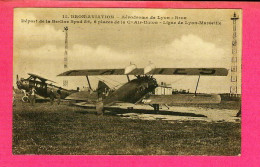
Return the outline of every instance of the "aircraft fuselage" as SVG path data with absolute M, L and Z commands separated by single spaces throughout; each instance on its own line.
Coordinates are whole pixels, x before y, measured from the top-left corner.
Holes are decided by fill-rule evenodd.
M 148 93 L 153 91 L 158 85 L 155 79 L 149 76 L 145 76 L 141 77 L 137 77 L 137 78 L 130 81 L 125 84 L 118 89 L 113 92 L 104 99 L 104 105 L 109 105 L 115 102 L 124 102 L 135 103 Z

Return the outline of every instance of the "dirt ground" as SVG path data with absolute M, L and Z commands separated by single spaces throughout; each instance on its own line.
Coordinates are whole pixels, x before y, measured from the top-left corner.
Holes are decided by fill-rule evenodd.
M 226 109 L 207 107 L 199 108 L 196 106 L 184 107 L 182 106 L 172 107 L 173 113 L 185 113 L 177 115 L 161 114 L 156 114 L 111 112 L 106 112 L 104 116 L 97 116 L 94 110 L 88 110 L 73 106 L 69 106 L 64 101 L 60 106 L 55 103 L 51 106 L 49 102 L 42 102 L 32 106 L 28 103 L 23 103 L 17 96 L 13 108 L 13 154 L 28 154 L 69 155 L 235 155 L 239 155 L 241 151 L 241 123 L 240 118 L 228 119 L 233 118 L 238 108 L 230 109 Z M 200 116 L 189 115 L 190 111 Z

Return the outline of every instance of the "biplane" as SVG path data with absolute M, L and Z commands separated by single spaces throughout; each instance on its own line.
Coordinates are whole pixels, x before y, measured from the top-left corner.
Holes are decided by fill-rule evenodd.
M 224 68 L 156 68 L 154 64 L 151 64 L 144 68 L 137 68 L 135 64 L 131 64 L 131 65 L 121 69 L 94 69 L 74 70 L 70 70 L 60 74 L 57 76 L 86 76 L 90 90 L 91 88 L 92 90 L 89 79 L 89 76 L 106 75 L 125 75 L 129 81 L 117 89 L 113 91 L 109 91 L 108 86 L 101 82 L 99 82 L 97 93 L 97 101 L 92 101 L 96 108 L 97 114 L 103 114 L 104 110 L 118 103 L 130 103 L 134 104 L 141 103 L 149 105 L 153 107 L 155 111 L 159 111 L 159 105 L 162 104 L 187 103 L 220 103 L 221 99 L 220 95 L 214 94 L 196 94 L 166 95 L 162 95 L 160 96 L 151 94 L 155 89 L 158 85 L 158 84 L 154 76 L 159 75 L 196 75 L 200 77 L 203 76 L 228 76 L 228 70 Z M 73 98 L 70 99 L 77 100 L 77 95 L 73 93 Z M 130 80 L 129 75 L 135 76 L 135 79 Z M 86 98 L 91 94 L 87 94 Z
M 73 90 L 69 90 L 53 85 L 54 81 L 41 77 L 41 76 L 29 73 L 28 72 L 29 77 L 27 79 L 21 78 L 19 81 L 19 77 L 17 74 L 16 78 L 16 82 L 18 89 L 23 90 L 24 94 L 23 98 L 22 96 L 22 101 L 24 102 L 28 102 L 29 100 L 29 91 L 34 87 L 36 91 L 36 99 L 40 99 L 43 100 L 49 98 L 51 90 L 53 90 L 54 95 L 56 96 L 58 88 L 59 89 L 61 90 L 61 98 L 63 99 L 69 95 L 78 91 Z

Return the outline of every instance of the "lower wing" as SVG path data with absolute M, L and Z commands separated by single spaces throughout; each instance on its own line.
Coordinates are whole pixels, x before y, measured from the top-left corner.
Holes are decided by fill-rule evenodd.
M 216 94 L 197 94 L 196 96 L 193 94 L 175 94 L 171 95 L 150 95 L 146 97 L 145 97 L 137 103 L 136 104 L 144 104 L 148 105 L 155 104 L 165 104 L 169 105 L 180 104 L 217 104 L 221 102 L 221 98 L 220 95 Z M 126 109 L 130 107 L 134 107 L 135 104 L 127 103 L 123 102 L 114 102 L 110 104 L 106 104 L 104 107 L 107 109 L 112 108 L 118 108 L 118 107 Z M 74 103 L 75 105 L 88 108 L 95 108 L 96 106 L 95 102 L 88 99 L 87 100 L 81 99 L 85 101 L 83 102 Z M 81 101 L 80 98 L 76 98 L 78 99 L 72 99 L 77 101 Z
M 115 103 L 107 105 L 104 106 L 104 109 L 125 109 L 134 108 L 135 105 L 131 103 L 117 102 L 115 102 Z M 85 102 L 78 102 L 73 104 L 80 107 L 83 107 L 89 109 L 96 109 L 96 105 L 95 103 Z
M 169 105 L 180 104 L 200 104 L 219 103 L 221 102 L 221 98 L 220 95 L 214 94 L 197 94 L 196 96 L 193 94 L 175 94 L 171 95 L 151 95 L 145 98 L 141 101 L 141 103 L 148 104 L 165 104 Z

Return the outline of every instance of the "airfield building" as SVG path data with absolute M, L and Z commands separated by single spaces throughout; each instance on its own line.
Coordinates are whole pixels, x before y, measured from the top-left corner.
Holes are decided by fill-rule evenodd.
M 158 86 L 154 91 L 154 94 L 157 95 L 172 95 L 172 88 L 171 84 L 166 84 L 165 82 L 161 82 Z

